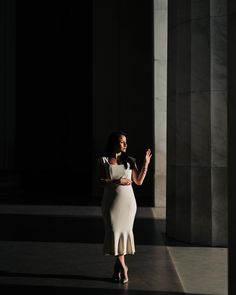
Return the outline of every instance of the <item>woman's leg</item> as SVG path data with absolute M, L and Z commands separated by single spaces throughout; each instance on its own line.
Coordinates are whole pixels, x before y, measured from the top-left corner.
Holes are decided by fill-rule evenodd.
M 124 255 L 118 255 L 118 259 L 120 264 L 121 264 L 122 267 L 125 267 L 125 259 Z
M 124 283 L 128 282 L 128 268 L 126 264 L 125 263 L 125 255 L 120 255 L 118 256 L 121 267 L 121 272 L 122 282 Z
M 120 262 L 120 261 L 118 256 L 115 256 L 115 260 L 114 269 L 113 275 L 112 277 L 115 282 L 119 282 L 121 278 L 121 267 L 122 269 Z

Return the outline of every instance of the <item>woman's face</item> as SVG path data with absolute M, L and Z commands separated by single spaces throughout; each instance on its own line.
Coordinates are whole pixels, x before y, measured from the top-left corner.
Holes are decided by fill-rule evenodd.
M 121 135 L 118 140 L 117 151 L 116 151 L 117 153 L 122 152 L 126 152 L 127 146 L 127 141 L 126 136 L 122 135 Z

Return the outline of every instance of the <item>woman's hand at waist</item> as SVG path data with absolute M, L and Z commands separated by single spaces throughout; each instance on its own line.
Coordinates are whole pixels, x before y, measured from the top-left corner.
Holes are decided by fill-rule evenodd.
M 128 178 L 122 178 L 122 177 L 118 180 L 118 184 L 121 185 L 131 185 L 132 184 L 132 180 Z

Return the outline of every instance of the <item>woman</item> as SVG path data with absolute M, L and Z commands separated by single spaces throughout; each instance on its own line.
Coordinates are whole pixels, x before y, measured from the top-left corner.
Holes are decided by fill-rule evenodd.
M 113 279 L 117 282 L 128 283 L 128 268 L 125 262 L 125 255 L 135 253 L 135 246 L 133 232 L 133 225 L 137 207 L 132 185 L 132 181 L 137 185 L 142 185 L 147 172 L 148 167 L 152 155 L 150 149 L 147 149 L 144 159 L 142 169 L 139 171 L 136 164 L 135 159 L 127 155 L 127 135 L 123 132 L 112 132 L 108 138 L 106 154 L 105 156 L 98 159 L 98 181 L 104 188 L 102 203 L 102 213 L 105 227 L 104 252 L 105 255 L 113 255 L 117 258 L 114 267 Z

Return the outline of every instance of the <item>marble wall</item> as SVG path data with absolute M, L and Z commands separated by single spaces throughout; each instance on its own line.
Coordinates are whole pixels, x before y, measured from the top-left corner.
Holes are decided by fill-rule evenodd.
M 223 246 L 227 244 L 227 20 L 225 2 L 216 0 L 208 1 L 168 1 L 168 50 L 167 133 L 167 234 L 176 239 L 198 244 Z

